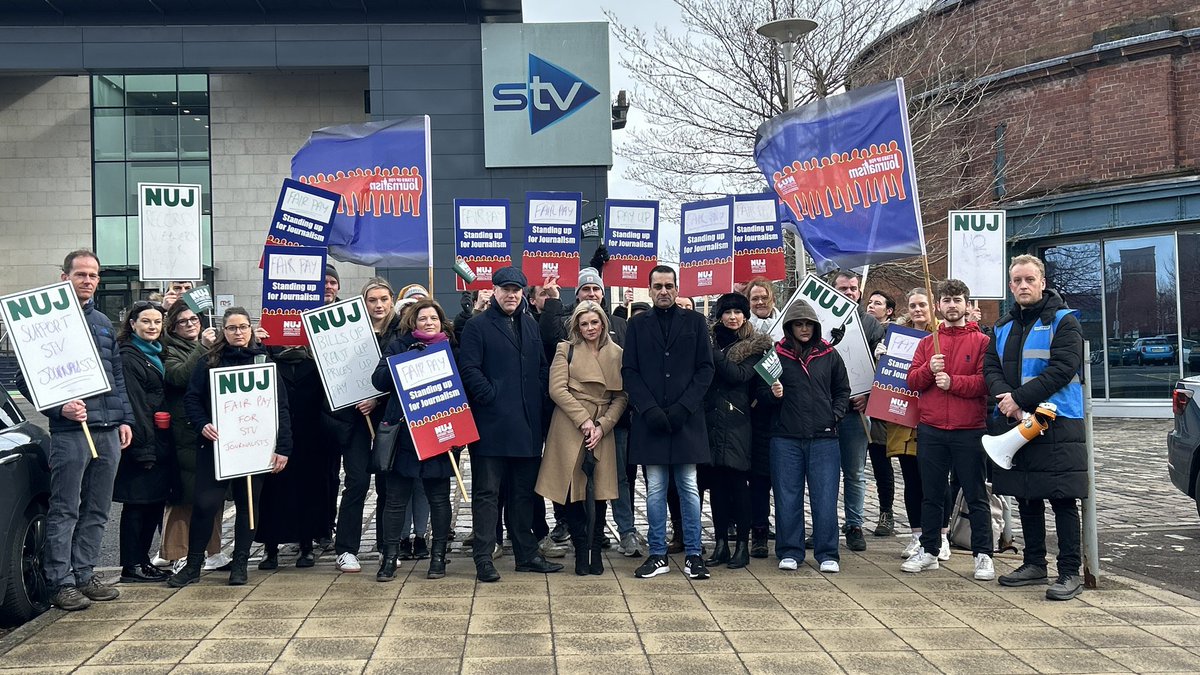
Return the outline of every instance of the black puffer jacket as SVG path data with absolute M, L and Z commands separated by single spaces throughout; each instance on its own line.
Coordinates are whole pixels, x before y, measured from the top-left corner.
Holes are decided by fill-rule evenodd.
M 849 409 L 850 387 L 846 368 L 840 356 L 829 343 L 820 338 L 821 330 L 816 314 L 805 301 L 796 301 L 788 310 L 783 321 L 785 337 L 774 345 L 782 366 L 780 378 L 783 388 L 783 397 L 777 400 L 765 382 L 760 383 L 757 390 L 760 403 L 773 409 L 769 433 L 773 437 L 804 439 L 837 437 L 837 426 Z M 801 349 L 791 337 L 791 324 L 800 319 L 806 319 L 818 323 L 808 349 Z
M 753 366 L 773 346 L 768 336 L 755 332 L 722 348 L 716 334 L 726 330 L 719 323 L 712 327 L 714 333 L 713 360 L 715 373 L 705 397 L 705 417 L 713 466 L 731 468 L 738 471 L 748 471 L 751 467 L 751 402 L 756 379 L 761 380 Z
M 131 444 L 122 452 L 114 485 L 113 500 L 128 504 L 149 504 L 165 502 L 178 487 L 178 473 L 175 469 L 175 459 L 170 431 L 157 429 L 154 424 L 154 413 L 166 411 L 164 391 L 164 376 L 136 346 L 126 342 L 120 348 L 127 391 L 134 418 Z
M 95 301 L 89 301 L 82 306 L 84 316 L 98 350 L 107 380 L 112 388 L 107 392 L 84 399 L 87 409 L 87 423 L 90 428 L 109 428 L 124 424 L 132 426 L 134 422 L 133 413 L 128 401 L 123 370 L 114 328 L 108 317 L 95 308 Z M 60 405 L 42 411 L 49 420 L 49 431 L 79 431 L 79 423 L 62 417 Z M 18 388 L 29 398 L 23 377 L 18 380 Z
M 1052 324 L 1056 311 L 1067 308 L 1059 293 L 1048 289 L 1041 302 L 1027 309 L 1014 304 L 1010 312 L 997 323 L 997 327 L 1013 322 L 1007 341 L 998 352 L 994 334 L 984 360 L 984 375 L 991 397 L 1011 392 L 1014 401 L 1023 411 L 1030 412 L 1073 379 L 1078 373 L 1082 364 L 1082 332 L 1078 320 L 1072 315 L 1064 316 L 1051 340 L 1049 364 L 1038 377 L 1022 385 L 1021 371 L 1023 344 L 1040 317 L 1045 325 Z M 1029 499 L 1046 498 L 1085 498 L 1087 494 L 1087 461 L 1085 420 L 1059 417 L 1050 424 L 1048 431 L 1028 443 L 1015 455 L 1013 469 L 1005 470 L 993 466 L 993 488 L 995 493 Z M 1004 416 L 988 414 L 989 434 L 1001 434 L 1016 424 Z

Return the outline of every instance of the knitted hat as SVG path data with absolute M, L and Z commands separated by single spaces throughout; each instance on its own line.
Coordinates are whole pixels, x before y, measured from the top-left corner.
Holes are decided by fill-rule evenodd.
M 604 286 L 600 273 L 594 267 L 585 267 L 580 270 L 577 283 L 576 288 L 579 289 L 587 285 L 598 285 L 603 292 Z
M 419 284 L 411 284 L 402 288 L 399 294 L 400 299 L 407 299 L 411 298 L 418 299 L 422 296 L 429 297 L 429 292 L 424 287 Z
M 338 273 L 335 267 L 332 263 L 327 263 L 325 270 L 325 277 L 333 277 L 340 285 L 340 278 Z

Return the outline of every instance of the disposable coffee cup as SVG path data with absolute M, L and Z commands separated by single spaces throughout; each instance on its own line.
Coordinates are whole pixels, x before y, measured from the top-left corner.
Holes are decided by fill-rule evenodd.
M 157 429 L 166 429 L 170 428 L 171 416 L 169 412 L 156 412 L 154 415 L 154 423 Z

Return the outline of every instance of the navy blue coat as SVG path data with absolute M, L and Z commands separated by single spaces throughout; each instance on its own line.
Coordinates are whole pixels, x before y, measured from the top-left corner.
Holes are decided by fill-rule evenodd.
M 714 374 L 710 336 L 705 319 L 700 313 L 673 307 L 669 311 L 674 314 L 669 334 L 664 338 L 655 307 L 628 321 L 623 360 L 622 375 L 633 413 L 628 453 L 628 464 L 708 464 L 711 459 L 703 403 Z M 650 428 L 645 419 L 646 412 L 656 407 L 667 411 L 674 405 L 682 406 L 687 412 L 686 420 L 675 432 L 661 433 Z
M 387 345 L 372 375 L 372 384 L 378 390 L 391 393 L 386 399 L 385 405 L 376 408 L 384 408 L 381 421 L 391 425 L 407 425 L 400 399 L 395 393 L 395 386 L 387 359 L 413 349 L 424 349 L 425 345 L 412 336 L 411 331 L 399 335 Z M 419 459 L 410 434 L 401 432 L 396 441 L 392 471 L 401 476 L 412 478 L 446 478 L 454 475 L 448 452 L 423 461 Z
M 458 359 L 460 373 L 481 439 L 469 446 L 473 456 L 492 457 L 541 457 L 543 444 L 543 417 L 548 399 L 548 366 L 538 324 L 527 312 L 524 299 L 516 311 L 520 321 L 520 342 L 509 325 L 513 318 L 503 313 L 494 298 L 488 309 L 471 320 L 464 329 Z

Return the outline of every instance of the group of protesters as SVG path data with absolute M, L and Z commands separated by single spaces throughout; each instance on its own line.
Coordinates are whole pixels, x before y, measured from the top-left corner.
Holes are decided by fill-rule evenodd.
M 772 281 L 759 277 L 716 299 L 710 320 L 680 295 L 675 270 L 657 265 L 648 276 L 650 303 L 610 312 L 600 269 L 585 267 L 576 278 L 574 307 L 565 306 L 556 277 L 533 286 L 515 266 L 495 271 L 491 290 L 478 291 L 452 324 L 438 302 L 419 284 L 396 290 L 383 278 L 372 278 L 361 290 L 382 356 L 371 381 L 384 395 L 338 411 L 327 408 L 315 360 L 307 347 L 264 347 L 266 333 L 243 307 L 228 308 L 213 327 L 177 298 L 191 282 L 175 282 L 162 299 L 134 302 L 116 330 L 93 303 L 101 264 L 94 253 L 82 249 L 66 256 L 62 277 L 74 287 L 113 389 L 51 410 L 51 493 L 45 568 L 55 605 L 72 611 L 120 594 L 93 574 L 111 500 L 121 501 L 121 582 L 162 582 L 177 588 L 197 581 L 205 568 L 228 568 L 231 585 L 246 584 L 252 542 L 264 544 L 259 570 L 278 568 L 281 545 L 297 544 L 296 567 L 311 567 L 322 552 L 334 550 L 339 572 L 360 573 L 365 504 L 374 477 L 380 582 L 394 579 L 402 560 L 429 558 L 427 578 L 445 576 L 451 528 L 452 454 L 419 459 L 407 427 L 386 358 L 449 342 L 481 437 L 465 449 L 472 471 L 470 548 L 479 582 L 500 581 L 495 561 L 507 533 L 517 572 L 558 573 L 569 542 L 578 576 L 603 574 L 609 505 L 619 538 L 618 554 L 646 558 L 633 574 L 647 579 L 670 571 L 669 553 L 683 553 L 682 572 L 692 579 L 707 579 L 712 567 L 740 568 L 769 555 L 771 537 L 780 570 L 797 570 L 809 552 L 821 573 L 840 572 L 839 530 L 849 550 L 866 550 L 863 516 L 868 455 L 876 471 L 881 502 L 876 534 L 893 534 L 891 456 L 900 456 L 911 538 L 901 570 L 914 573 L 934 569 L 950 555 L 946 536 L 951 475 L 968 505 L 976 579 L 994 579 L 988 475 L 995 494 L 1016 496 L 1025 537 L 1024 565 L 999 579 L 1002 585 L 1047 584 L 1044 499 L 1051 500 L 1059 538 L 1058 577 L 1046 597 L 1066 600 L 1081 592 L 1078 499 L 1086 495 L 1078 321 L 1055 291 L 1046 290 L 1044 265 L 1035 256 L 1017 256 L 1009 269 L 1014 308 L 986 333 L 973 318 L 969 289 L 956 279 L 907 295 L 908 323 L 935 333 L 921 340 L 908 375 L 909 388 L 919 393 L 920 426 L 870 425 L 836 346 L 845 326 L 825 326 L 804 298 L 780 308 Z M 251 490 L 216 478 L 209 370 L 269 361 L 278 368 L 278 433 L 268 473 L 251 477 Z M 1004 433 L 1046 402 L 1054 404 L 1058 417 L 1007 470 L 989 466 L 980 442 L 985 432 Z M 875 356 L 884 353 L 884 325 L 895 319 L 896 302 L 880 291 L 857 314 Z M 232 558 L 221 560 L 221 515 L 227 498 L 235 503 Z M 645 482 L 647 531 L 644 540 L 634 523 L 633 498 L 639 465 Z M 702 493 L 710 494 L 715 540 L 707 552 L 701 542 Z M 841 270 L 830 279 L 839 292 L 858 303 L 861 278 Z M 339 301 L 340 278 L 333 264 L 325 272 L 325 304 Z M 755 366 L 773 351 L 781 366 L 778 377 L 769 381 Z M 98 457 L 91 459 L 80 423 L 89 427 Z M 158 528 L 163 532 L 157 558 L 150 551 Z M 839 486 L 845 520 L 838 527 Z M 808 494 L 812 536 L 804 515 Z M 174 562 L 171 574 L 155 562 Z

